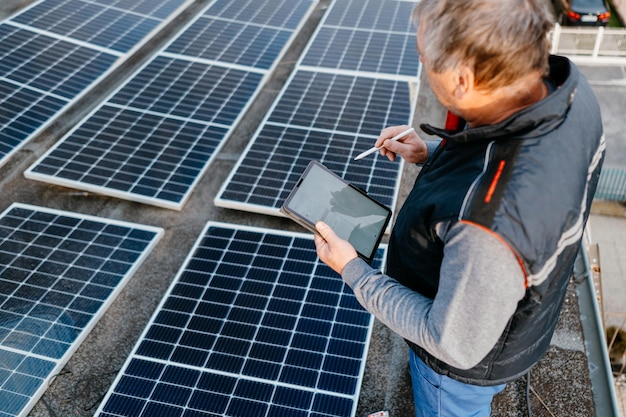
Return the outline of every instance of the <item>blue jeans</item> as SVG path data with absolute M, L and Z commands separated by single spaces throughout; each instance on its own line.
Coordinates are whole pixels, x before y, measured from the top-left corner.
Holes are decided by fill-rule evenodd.
M 490 417 L 491 403 L 494 396 L 505 388 L 506 384 L 485 387 L 466 384 L 436 373 L 423 362 L 414 352 L 410 349 L 410 369 L 416 413 L 416 417 Z

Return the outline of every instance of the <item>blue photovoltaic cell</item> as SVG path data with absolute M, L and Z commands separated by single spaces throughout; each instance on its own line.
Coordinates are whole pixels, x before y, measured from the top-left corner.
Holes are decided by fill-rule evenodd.
M 373 321 L 338 275 L 318 261 L 311 236 L 265 229 L 209 222 L 96 413 L 100 417 L 166 416 L 170 417 L 195 416 L 287 416 L 291 417 L 354 416 Z M 384 250 L 380 248 L 374 263 L 380 267 Z
M 0 131 L 0 166 L 41 128 L 48 123 L 74 100 L 114 67 L 126 53 L 145 39 L 147 35 L 178 9 L 186 0 L 116 1 L 44 0 L 34 4 L 0 25 L 0 83 L 12 92 L 2 96 L 2 127 Z M 32 100 L 22 100 L 21 97 L 36 97 Z
M 0 217 L 0 416 L 25 415 L 45 390 L 50 380 L 65 364 L 76 347 L 84 338 L 158 240 L 163 230 L 156 228 L 114 221 L 14 203 Z
M 220 1 L 214 2 L 150 61 L 141 68 L 103 104 L 29 169 L 25 174 L 29 178 L 169 208 L 180 209 L 214 155 L 258 92 L 265 77 L 293 34 L 293 19 L 303 20 L 311 4 L 310 0 L 267 0 L 253 3 L 249 12 L 241 11 L 232 17 L 210 16 L 211 11 L 226 13 L 235 12 L 230 2 Z M 264 22 L 289 24 L 287 28 L 264 26 Z M 242 6 L 248 2 L 233 2 Z
M 419 64 L 415 46 L 415 33 L 410 21 L 412 3 L 392 0 L 337 0 L 332 2 L 318 29 L 312 37 L 289 80 L 215 199 L 215 204 L 219 206 L 275 215 L 310 160 L 318 160 L 346 179 L 389 207 L 394 207 L 403 162 L 392 163 L 375 155 L 361 161 L 353 161 L 354 156 L 371 147 L 384 127 L 395 125 L 411 124 Z

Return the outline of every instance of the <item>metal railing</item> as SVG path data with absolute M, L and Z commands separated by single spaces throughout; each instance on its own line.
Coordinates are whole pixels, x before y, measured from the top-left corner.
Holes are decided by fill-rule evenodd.
M 618 28 L 592 27 L 563 27 L 556 23 L 553 30 L 549 35 L 552 45 L 552 53 L 566 56 L 576 63 L 606 65 L 626 65 L 626 29 Z
M 574 269 L 574 276 L 577 283 L 576 288 L 580 310 L 581 323 L 585 345 L 585 349 L 590 373 L 591 387 L 595 399 L 596 417 L 620 417 L 620 409 L 616 393 L 616 382 L 612 372 L 605 333 L 604 317 L 602 304 L 601 271 L 598 245 L 592 239 L 590 231 L 586 228 Z

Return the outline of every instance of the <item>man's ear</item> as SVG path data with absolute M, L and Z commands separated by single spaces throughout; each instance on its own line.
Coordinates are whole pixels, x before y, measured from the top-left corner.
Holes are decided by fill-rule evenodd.
M 474 85 L 474 76 L 473 72 L 469 66 L 465 65 L 461 65 L 454 70 L 454 78 L 455 86 L 454 95 L 458 100 L 464 96 L 472 90 Z

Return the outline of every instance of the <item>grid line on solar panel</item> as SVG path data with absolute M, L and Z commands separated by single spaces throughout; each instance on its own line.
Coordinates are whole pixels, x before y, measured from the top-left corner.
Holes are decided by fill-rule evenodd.
M 0 106 L 3 110 L 0 114 L 0 156 L 8 154 L 36 129 L 42 123 L 43 123 L 57 111 L 68 103 L 62 99 L 45 95 L 36 91 L 21 88 L 13 83 L 5 81 L 0 79 L 0 91 L 2 98 L 0 101 Z
M 0 415 L 7 416 L 25 415 L 46 388 L 49 381 L 67 361 L 77 346 L 121 289 L 132 273 L 152 249 L 162 234 L 161 229 L 15 203 L 0 216 Z
M 151 16 L 162 19 L 165 19 L 178 9 L 184 2 L 180 0 L 82 0 L 94 3 L 104 5 L 108 7 L 124 10 L 142 15 Z
M 100 416 L 138 416 L 168 409 L 168 416 L 196 415 L 351 416 L 355 410 L 372 324 L 372 316 L 361 308 L 351 291 L 336 274 L 318 261 L 311 235 L 209 222 L 166 294 L 96 414 Z M 379 265 L 384 257 L 382 247 L 374 263 Z

